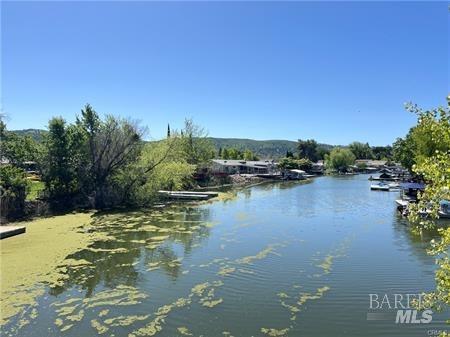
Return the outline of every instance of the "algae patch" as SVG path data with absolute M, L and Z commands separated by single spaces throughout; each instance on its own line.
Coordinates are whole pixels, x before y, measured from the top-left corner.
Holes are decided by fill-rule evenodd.
M 261 328 L 261 332 L 269 336 L 274 337 L 284 336 L 288 333 L 290 329 L 288 328 L 283 329 L 265 328 Z
M 269 254 L 273 254 L 277 255 L 276 251 L 274 250 L 278 247 L 284 246 L 281 244 L 269 244 L 266 248 L 259 252 L 255 255 L 249 256 L 244 257 L 236 260 L 236 263 L 243 264 L 250 264 L 254 262 L 256 260 L 258 260 L 266 258 Z
M 188 336 L 192 336 L 193 334 L 187 329 L 189 328 L 183 327 L 178 327 L 177 329 L 180 334 L 183 335 Z
M 1 325 L 5 324 L 13 316 L 36 304 L 36 298 L 44 293 L 44 283 L 53 284 L 61 279 L 61 270 L 56 269 L 55 266 L 61 265 L 67 256 L 81 249 L 85 248 L 94 241 L 95 233 L 82 232 L 91 219 L 91 213 L 78 213 L 41 219 L 18 225 L 26 225 L 26 234 L 10 238 L 2 243 L 1 255 L 2 269 L 15 272 L 1 273 L 1 282 L 2 286 L 0 291 L 1 303 Z M 68 263 L 77 267 L 73 260 L 68 260 Z M 80 261 L 83 266 L 87 261 Z

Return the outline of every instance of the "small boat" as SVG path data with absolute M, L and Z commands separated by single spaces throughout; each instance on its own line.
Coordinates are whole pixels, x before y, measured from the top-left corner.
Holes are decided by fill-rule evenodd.
M 390 188 L 388 184 L 382 183 L 378 184 L 371 184 L 370 187 L 371 190 L 384 191 L 389 191 Z
M 400 188 L 400 184 L 395 182 L 391 183 L 388 184 L 390 190 L 399 190 Z
M 202 200 L 211 198 L 219 196 L 217 192 L 208 192 L 186 191 L 169 191 L 161 190 L 157 192 L 162 196 L 165 196 L 166 198 L 173 199 L 195 200 Z

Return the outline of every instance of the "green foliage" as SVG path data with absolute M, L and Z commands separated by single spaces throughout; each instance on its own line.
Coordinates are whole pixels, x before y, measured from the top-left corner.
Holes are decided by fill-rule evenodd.
M 306 158 L 313 162 L 315 162 L 319 160 L 320 159 L 318 149 L 318 144 L 315 140 L 311 139 L 307 140 L 298 140 L 298 144 L 297 148 L 298 148 L 299 157 Z
M 21 217 L 24 213 L 25 205 L 25 201 L 28 189 L 28 183 L 25 171 L 12 165 L 0 165 L 0 199 L 1 213 L 3 217 L 10 218 Z
M 45 184 L 41 181 L 30 181 L 29 186 L 29 192 L 26 197 L 26 200 L 36 200 L 39 196 L 39 195 L 45 188 Z
M 373 153 L 374 159 L 379 160 L 391 160 L 393 155 L 392 152 L 392 146 L 375 146 L 371 148 Z
M 136 164 L 140 172 L 142 181 L 137 187 L 135 196 L 138 203 L 143 204 L 150 201 L 155 198 L 157 190 L 178 190 L 189 187 L 192 181 L 192 177 L 196 169 L 196 165 L 188 163 L 191 155 L 185 152 L 184 141 L 180 136 L 173 136 L 169 139 L 148 144 L 144 148 L 140 159 Z
M 445 128 L 448 123 L 448 116 L 445 108 L 440 108 L 428 111 L 423 111 L 415 105 L 409 104 L 407 110 L 418 115 L 418 123 L 416 127 L 411 128 L 405 138 L 398 138 L 393 147 L 394 159 L 402 164 L 406 168 L 414 171 L 414 165 L 422 163 L 437 153 L 446 153 L 450 147 L 446 142 L 446 132 Z
M 243 160 L 250 161 L 259 160 L 259 159 L 252 151 L 247 149 L 244 151 L 242 151 L 236 148 L 225 148 L 218 152 L 220 153 L 219 157 L 223 159 L 238 160 Z
M 297 161 L 293 158 L 289 158 L 285 157 L 287 158 L 282 158 L 278 163 L 278 168 L 283 169 L 297 169 L 298 167 Z
M 332 147 L 328 145 L 327 146 L 321 145 L 318 148 L 317 152 L 319 160 L 324 160 L 326 156 L 330 154 Z
M 221 148 L 235 148 L 241 151 L 250 150 L 258 157 L 264 159 L 279 159 L 285 157 L 288 151 L 294 154 L 297 152 L 297 148 L 298 142 L 286 140 L 258 140 L 234 138 L 209 138 L 213 143 L 217 151 Z M 332 145 L 322 144 L 318 144 L 320 152 L 322 148 L 325 152 L 332 148 Z M 318 158 L 322 160 L 322 157 Z
M 207 131 L 198 125 L 194 124 L 193 119 L 185 119 L 184 127 L 181 131 L 179 135 L 175 135 L 175 137 L 180 138 L 182 147 L 186 157 L 188 163 L 194 165 L 203 165 L 208 163 L 215 155 L 215 150 L 214 145 L 208 137 Z
M 420 196 L 418 204 L 411 205 L 409 219 L 414 226 L 413 231 L 419 232 L 426 228 L 435 227 L 438 216 L 438 211 L 441 200 L 450 200 L 450 98 L 447 107 L 440 107 L 433 110 L 425 111 L 414 105 L 408 105 L 407 109 L 417 115 L 418 122 L 416 127 L 412 128 L 404 141 L 410 143 L 408 149 L 412 151 L 415 164 L 412 165 L 412 170 L 423 177 L 427 183 L 425 191 Z M 425 295 L 424 299 L 427 305 L 439 310 L 450 305 L 450 262 L 449 258 L 450 238 L 450 227 L 438 229 L 441 239 L 432 242 L 431 254 L 437 255 L 437 263 L 439 267 L 435 274 L 436 284 L 436 290 Z M 426 209 L 428 216 L 424 217 L 420 211 Z
M 278 163 L 278 167 L 281 169 L 300 169 L 305 171 L 309 171 L 312 167 L 312 163 L 309 159 L 303 158 L 299 159 L 295 159 L 290 157 L 285 157 L 287 158 L 282 158 Z
M 348 148 L 351 150 L 354 155 L 356 159 L 374 159 L 374 155 L 372 150 L 368 143 L 363 144 L 365 143 L 357 142 L 356 141 L 349 144 Z
M 349 166 L 354 164 L 355 160 L 355 156 L 351 150 L 344 148 L 334 148 L 330 153 L 330 154 L 326 156 L 325 161 L 325 166 L 328 170 L 340 173 L 344 173 L 348 171 Z
M 133 164 L 139 157 L 142 147 L 141 137 L 144 132 L 137 124 L 128 120 L 108 115 L 102 120 L 88 104 L 82 112 L 82 117 L 77 121 L 77 125 L 85 135 L 86 139 L 82 146 L 84 150 L 84 156 L 83 161 L 87 162 L 88 171 L 83 173 L 84 178 L 83 190 L 85 194 L 94 195 L 95 208 L 111 207 L 121 202 L 122 196 L 117 193 L 117 189 L 113 183 L 114 177 L 129 166 Z
M 24 137 L 28 137 L 32 138 L 35 142 L 39 143 L 42 142 L 44 137 L 47 132 L 46 130 L 38 129 L 24 129 L 20 130 L 12 130 L 10 131 L 18 136 Z
M 44 143 L 45 148 L 41 164 L 42 170 L 42 178 L 45 184 L 47 195 L 50 201 L 56 206 L 68 205 L 68 203 L 75 194 L 79 192 L 80 188 L 80 183 L 78 178 L 77 169 L 81 166 L 80 157 L 81 159 L 80 147 L 83 137 L 82 133 L 74 126 L 67 126 L 64 119 L 58 117 L 50 120 L 48 127 L 49 131 L 45 138 Z
M 0 151 L 2 159 L 6 159 L 12 164 L 16 166 L 24 168 L 25 167 L 24 162 L 29 161 L 37 161 L 39 157 L 41 150 L 41 146 L 36 142 L 30 136 L 24 135 L 26 136 L 19 135 L 6 129 L 6 124 L 0 119 Z
M 397 138 L 393 145 L 393 159 L 401 164 L 405 169 L 411 170 L 415 163 L 416 145 L 414 140 L 413 133 L 414 127 L 409 132 L 405 138 Z
M 44 141 L 45 150 L 42 162 L 42 172 L 47 197 L 54 207 L 69 207 L 73 204 L 82 205 L 91 205 L 100 208 L 113 206 L 122 201 L 123 197 L 114 184 L 116 176 L 137 160 L 140 154 L 142 145 L 141 138 L 142 130 L 135 124 L 127 120 L 108 115 L 102 120 L 90 105 L 86 105 L 74 124 L 67 125 L 63 118 L 53 118 L 49 123 L 49 130 Z

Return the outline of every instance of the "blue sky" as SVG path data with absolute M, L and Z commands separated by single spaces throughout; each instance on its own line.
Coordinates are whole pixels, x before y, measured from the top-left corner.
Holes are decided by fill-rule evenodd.
M 100 113 L 110 113 L 139 120 L 150 129 L 148 138 L 164 137 L 168 123 L 174 128 L 180 128 L 185 117 L 190 117 L 209 130 L 210 136 L 264 139 L 282 139 L 315 138 L 321 143 L 346 144 L 354 140 L 366 141 L 373 145 L 384 145 L 405 134 L 416 120 L 402 108 L 405 101 L 413 101 L 426 108 L 444 104 L 449 90 L 449 41 L 448 4 L 444 2 L 281 2 L 126 2 L 2 2 L 2 102 L 10 129 L 45 128 L 49 118 L 59 114 L 71 122 L 87 101 Z

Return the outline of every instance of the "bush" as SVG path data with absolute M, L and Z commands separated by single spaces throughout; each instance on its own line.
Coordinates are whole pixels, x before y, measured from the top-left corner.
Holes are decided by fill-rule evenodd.
M 355 155 L 349 149 L 341 148 L 334 148 L 326 157 L 325 161 L 325 165 L 328 170 L 340 173 L 344 173 L 347 172 L 349 166 L 354 164 L 355 160 Z
M 25 171 L 11 165 L 0 166 L 0 189 L 1 211 L 1 215 L 7 219 L 20 217 L 24 215 L 25 205 L 25 201 L 28 190 L 29 189 Z

